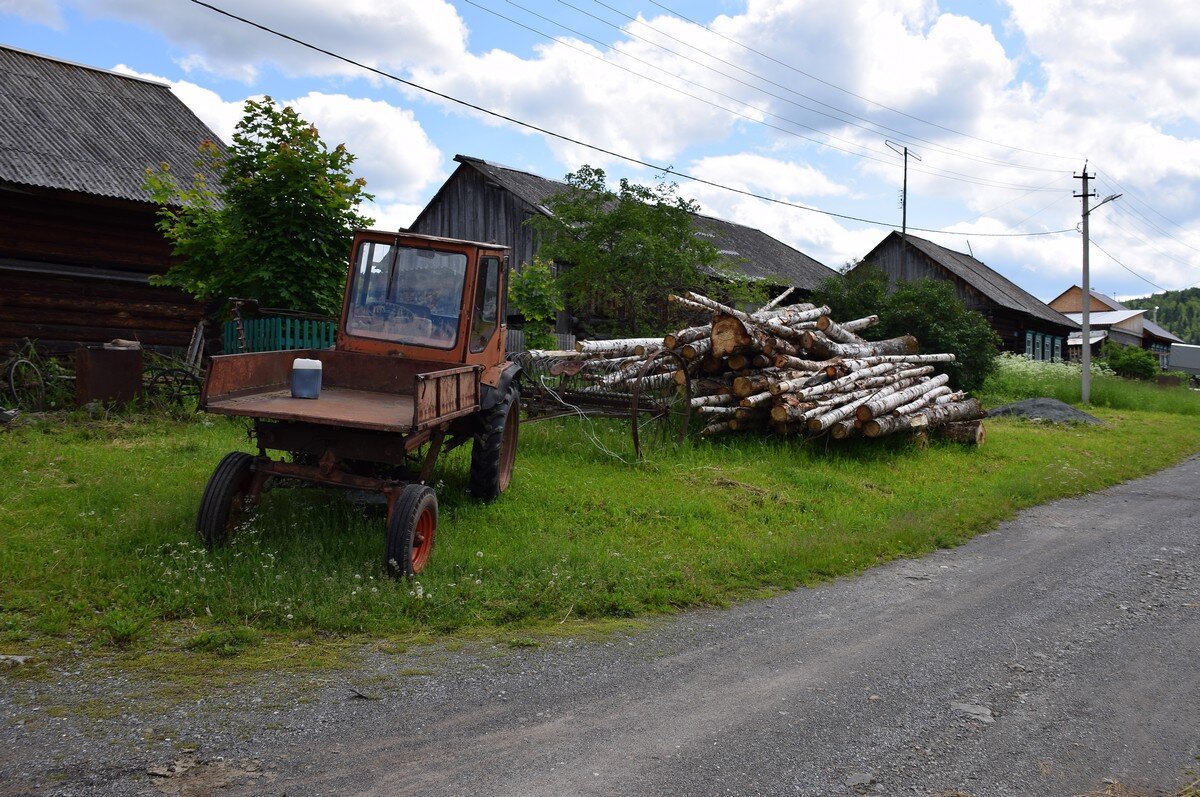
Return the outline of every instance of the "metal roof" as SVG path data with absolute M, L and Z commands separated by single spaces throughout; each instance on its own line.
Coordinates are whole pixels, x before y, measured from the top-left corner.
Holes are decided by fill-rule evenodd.
M 1132 310 L 1126 309 L 1113 311 L 1093 312 L 1089 313 L 1089 325 L 1100 326 L 1111 326 L 1143 314 L 1145 310 Z M 1068 313 L 1067 316 L 1078 323 L 1082 323 L 1082 313 Z
M 957 277 L 977 290 L 997 305 L 1033 316 L 1052 323 L 1071 328 L 1078 327 L 1076 323 L 1038 299 L 1005 277 L 970 255 L 948 249 L 925 239 L 908 234 L 904 237 L 906 241 Z M 891 237 L 900 238 L 900 233 L 894 231 L 870 253 L 862 259 L 866 260 Z
M 136 201 L 150 201 L 142 185 L 146 170 L 166 161 L 179 173 L 191 175 L 200 144 L 206 140 L 220 141 L 164 84 L 81 65 L 0 45 L 0 181 L 20 185 L 63 190 Z
M 713 243 L 730 264 L 750 277 L 808 290 L 815 288 L 821 281 L 837 273 L 805 254 L 757 229 L 702 214 L 693 214 L 699 234 L 709 234 Z M 544 214 L 550 215 L 545 201 L 569 187 L 566 183 L 468 156 L 456 155 L 455 160 L 476 169 L 486 177 L 514 194 Z
M 1152 335 L 1174 343 L 1182 343 L 1183 340 L 1148 318 L 1143 321 L 1144 331 Z M 1095 290 L 1090 290 L 1091 296 L 1114 310 L 1126 310 L 1130 309 L 1119 301 Z
M 1091 331 L 1089 336 L 1091 345 L 1104 340 L 1108 337 L 1108 331 Z M 1081 345 L 1082 335 L 1082 331 L 1073 332 L 1068 335 L 1068 346 L 1072 345 L 1077 346 Z

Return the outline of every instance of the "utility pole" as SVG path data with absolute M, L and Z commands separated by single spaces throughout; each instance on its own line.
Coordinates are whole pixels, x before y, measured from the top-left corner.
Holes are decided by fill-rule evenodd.
M 1089 210 L 1089 198 L 1097 195 L 1094 191 L 1088 192 L 1089 180 L 1094 179 L 1095 175 L 1088 175 L 1086 160 L 1082 174 L 1075 174 L 1073 178 L 1082 180 L 1082 191 L 1074 196 L 1082 199 L 1082 219 L 1081 230 L 1083 242 L 1082 259 L 1082 283 L 1081 364 L 1081 399 L 1084 404 L 1090 403 L 1091 374 L 1090 307 L 1091 297 L 1089 259 L 1090 248 L 1089 231 L 1089 219 L 1090 213 L 1104 204 L 1119 198 L 1120 194 L 1110 195 Z
M 1090 403 L 1091 372 L 1090 309 L 1091 297 L 1089 259 L 1089 198 L 1096 194 L 1088 191 L 1089 180 L 1094 179 L 1094 175 L 1088 175 L 1086 160 L 1082 174 L 1073 175 L 1074 179 L 1082 179 L 1082 191 L 1074 196 L 1082 199 L 1082 223 L 1081 227 L 1083 247 L 1082 252 L 1082 313 L 1081 346 L 1081 399 L 1084 404 Z
M 903 156 L 903 176 L 901 205 L 902 211 L 902 260 L 901 279 L 908 280 L 906 231 L 907 225 L 907 164 L 910 156 L 919 162 L 923 159 L 913 151 L 911 154 L 907 146 L 894 143 L 889 140 L 885 140 L 885 144 L 893 151 Z

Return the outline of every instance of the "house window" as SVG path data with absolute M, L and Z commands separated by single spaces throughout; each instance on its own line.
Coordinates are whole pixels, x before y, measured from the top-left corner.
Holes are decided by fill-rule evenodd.
M 1055 362 L 1062 362 L 1063 358 L 1062 354 L 1063 338 L 1059 337 L 1054 337 L 1053 360 Z
M 1026 331 L 1025 336 L 1025 348 L 1024 355 L 1029 358 L 1034 358 L 1034 333 L 1031 331 Z
M 1044 335 L 1041 333 L 1035 333 L 1034 338 L 1034 359 L 1039 361 L 1043 359 L 1043 349 Z

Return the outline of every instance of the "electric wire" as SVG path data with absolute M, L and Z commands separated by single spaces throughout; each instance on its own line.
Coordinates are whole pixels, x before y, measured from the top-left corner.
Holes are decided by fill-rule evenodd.
M 656 164 L 569 136 L 485 107 L 406 79 L 382 69 L 374 67 L 233 13 L 203 0 L 188 0 L 193 4 L 316 52 L 425 93 L 477 112 L 524 128 L 529 130 L 665 174 L 669 174 L 696 183 L 775 204 L 822 215 L 892 229 L 898 229 L 895 224 L 820 209 L 744 190 L 692 175 L 667 166 Z M 971 233 L 979 237 L 1034 237 L 1074 232 L 1073 228 L 1032 232 Z M 910 226 L 910 230 L 936 234 L 957 235 L 962 233 Z
M 779 126 L 734 109 L 718 104 L 629 68 L 533 27 L 473 0 L 461 0 L 466 4 L 481 10 L 518 27 L 566 47 L 607 65 L 748 121 L 794 137 L 856 157 L 891 165 L 895 162 L 887 153 L 816 128 L 791 118 L 760 108 L 755 108 L 761 114 L 812 132 L 823 137 L 869 152 L 879 152 L 883 157 L 859 153 Z M 603 41 L 556 21 L 513 0 L 505 0 L 509 4 L 541 20 L 616 54 L 637 62 L 685 83 L 702 89 L 746 107 L 755 107 L 752 103 L 681 76 L 669 70 L 626 52 L 616 50 Z M 911 171 L 991 188 L 1021 190 L 1049 190 L 965 174 L 960 172 L 928 166 L 914 167 Z M 808 107 L 767 92 L 770 96 L 775 97 L 805 110 L 822 113 Z M 730 77 L 718 71 L 721 76 Z M 748 86 L 744 81 L 736 81 Z
M 740 42 L 684 15 L 655 0 L 648 1 L 675 17 L 706 30 L 710 33 L 733 44 L 805 77 L 880 108 L 941 130 L 1004 149 L 1056 159 L 1077 161 L 1082 159 L 1074 156 L 1066 156 L 1023 148 L 975 136 L 922 118 L 871 99 L 812 74 Z
M 1065 170 L 1004 161 L 954 148 L 883 124 L 830 104 L 747 69 L 733 62 L 699 48 L 651 25 L 640 18 L 629 15 L 600 0 L 591 1 L 624 18 L 767 84 L 829 109 L 835 113 L 825 112 L 794 101 L 741 80 L 663 45 L 645 38 L 578 7 L 568 0 L 556 0 L 561 4 L 573 9 L 628 36 L 647 43 L 686 61 L 696 64 L 717 74 L 747 86 L 755 90 L 803 109 L 875 134 L 884 131 L 900 138 L 903 143 L 918 142 L 933 151 L 945 153 L 996 166 L 1062 174 Z M 505 0 L 511 4 L 516 5 L 512 0 Z
M 1094 237 L 1089 236 L 1091 245 L 1095 246 L 1099 250 L 1115 263 L 1119 266 L 1144 282 L 1161 291 L 1165 292 L 1170 290 L 1154 282 L 1128 266 L 1106 250 Z

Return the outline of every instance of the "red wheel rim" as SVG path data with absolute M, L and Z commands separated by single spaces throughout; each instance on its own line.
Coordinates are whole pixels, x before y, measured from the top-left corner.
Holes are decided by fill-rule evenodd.
M 433 510 L 427 507 L 421 513 L 414 526 L 412 544 L 412 569 L 414 573 L 422 572 L 429 558 L 433 546 L 434 536 L 436 529 L 436 520 Z
M 514 403 L 506 417 L 501 448 L 499 468 L 499 492 L 506 491 L 511 481 L 516 456 L 518 432 L 519 428 L 518 406 Z

